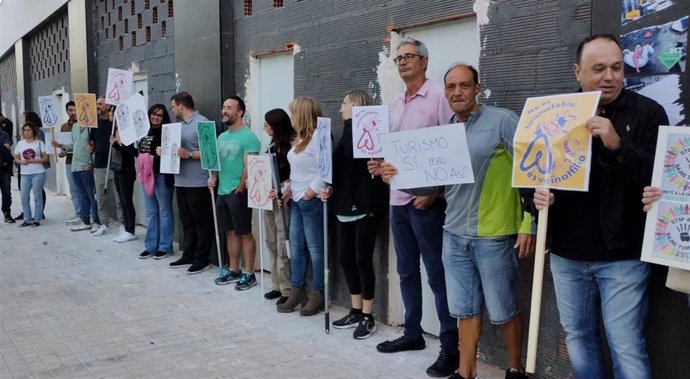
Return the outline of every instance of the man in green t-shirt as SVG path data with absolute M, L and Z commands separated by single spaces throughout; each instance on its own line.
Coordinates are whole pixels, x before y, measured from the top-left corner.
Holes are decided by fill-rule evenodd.
M 247 173 L 246 166 L 248 154 L 257 154 L 261 147 L 260 141 L 250 128 L 243 124 L 242 118 L 245 112 L 245 104 L 241 98 L 233 95 L 224 101 L 221 112 L 223 124 L 227 126 L 227 130 L 218 137 L 218 151 L 220 163 L 220 172 L 214 172 L 209 179 L 209 188 L 218 185 L 218 199 L 216 207 L 219 227 L 220 231 L 225 233 L 229 258 L 229 266 L 225 274 L 215 280 L 216 284 L 221 285 L 236 283 L 235 290 L 246 290 L 256 285 L 256 278 L 253 272 L 256 252 L 256 242 L 252 232 L 252 209 L 248 207 L 246 185 Z M 244 261 L 244 273 L 240 268 L 240 250 Z

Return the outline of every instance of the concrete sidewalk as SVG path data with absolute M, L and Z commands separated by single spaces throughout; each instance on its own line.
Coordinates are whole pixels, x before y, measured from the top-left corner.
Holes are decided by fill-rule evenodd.
M 324 334 L 323 313 L 310 317 L 277 313 L 273 301 L 262 301 L 260 284 L 245 292 L 234 291 L 233 286 L 216 286 L 213 281 L 217 274 L 217 268 L 189 277 L 184 269 L 170 269 L 167 264 L 180 255 L 158 261 L 136 259 L 143 248 L 144 227 L 137 227 L 138 240 L 123 244 L 112 242 L 118 229 L 115 224 L 105 236 L 93 237 L 87 232 L 70 232 L 64 221 L 72 216 L 71 202 L 65 197 L 48 193 L 45 221 L 37 228 L 1 223 L 0 231 L 0 378 L 115 378 L 137 377 L 196 378 L 426 378 L 425 370 L 436 358 L 439 349 L 438 340 L 427 337 L 427 348 L 422 351 L 387 354 L 378 353 L 374 347 L 381 341 L 398 337 L 402 330 L 379 324 L 377 334 L 366 340 L 353 340 L 352 331 L 331 329 L 331 335 Z M 481 364 L 478 372 L 485 378 L 502 378 L 504 372 Z M 19 215 L 21 206 L 15 180 L 13 184 L 13 215 Z M 331 307 L 332 320 L 346 314 L 343 308 Z M 270 274 L 264 276 L 266 291 L 270 285 Z

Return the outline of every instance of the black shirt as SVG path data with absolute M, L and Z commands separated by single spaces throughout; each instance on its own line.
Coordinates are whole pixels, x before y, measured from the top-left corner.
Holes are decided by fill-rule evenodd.
M 90 133 L 89 138 L 94 145 L 94 168 L 107 168 L 110 142 L 110 137 L 112 133 L 112 121 L 105 120 L 98 118 L 98 127 L 96 128 L 89 129 Z

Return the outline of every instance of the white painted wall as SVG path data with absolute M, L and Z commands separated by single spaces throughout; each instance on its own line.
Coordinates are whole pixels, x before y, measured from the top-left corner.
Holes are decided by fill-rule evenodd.
M 7 51 L 13 47 L 14 43 L 20 39 L 63 6 L 69 2 L 69 0 L 5 0 L 0 3 L 0 56 L 3 56 Z

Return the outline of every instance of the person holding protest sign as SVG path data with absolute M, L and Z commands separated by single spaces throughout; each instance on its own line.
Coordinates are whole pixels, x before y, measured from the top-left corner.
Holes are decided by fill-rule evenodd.
M 149 108 L 148 113 L 150 127 L 148 135 L 140 140 L 138 145 L 139 155 L 137 162 L 137 173 L 144 192 L 144 200 L 147 222 L 147 228 L 144 242 L 145 250 L 139 255 L 140 259 L 154 258 L 161 259 L 173 254 L 174 221 L 172 201 L 174 188 L 174 175 L 160 173 L 160 157 L 155 153 L 161 145 L 162 137 L 162 125 L 170 123 L 170 118 L 167 110 L 163 104 L 155 104 Z
M 371 97 L 364 91 L 353 90 L 347 93 L 342 102 L 340 112 L 344 121 L 343 135 L 333 152 L 334 172 L 333 179 L 334 197 L 337 222 L 336 226 L 338 242 L 338 251 L 341 264 L 351 297 L 352 308 L 346 316 L 332 323 L 333 327 L 339 329 L 356 328 L 352 335 L 356 339 L 364 339 L 370 337 L 377 329 L 372 313 L 375 288 L 375 274 L 373 262 L 373 255 L 380 218 L 388 210 L 384 203 L 388 197 L 388 190 L 381 180 L 370 175 L 366 159 L 354 159 L 352 139 L 352 114 L 353 106 L 368 106 L 373 104 Z M 331 187 L 320 191 L 321 200 L 330 199 Z
M 119 154 L 121 158 L 119 165 L 115 165 L 111 160 L 110 168 L 113 172 L 115 185 L 122 209 L 124 220 L 124 229 L 118 236 L 113 239 L 114 242 L 123 243 L 132 241 L 136 239 L 135 232 L 135 228 L 136 214 L 133 200 L 134 184 L 137 176 L 136 167 L 136 158 L 138 155 L 138 149 L 132 144 L 127 146 L 123 146 L 120 141 L 119 130 L 116 130 L 115 135 L 110 137 L 110 142 L 114 150 L 111 155 Z
M 290 226 L 290 249 L 292 254 L 291 265 L 291 288 L 289 297 L 285 303 L 277 305 L 277 310 L 282 313 L 292 312 L 301 304 L 300 315 L 305 316 L 315 315 L 324 308 L 324 246 L 323 223 L 323 207 L 319 197 L 319 191 L 324 185 L 319 169 L 319 150 L 318 139 L 314 138 L 317 127 L 317 118 L 322 116 L 320 105 L 315 99 L 308 97 L 298 97 L 291 102 L 289 107 L 292 115 L 292 123 L 297 133 L 287 157 L 290 164 L 290 183 L 285 192 L 284 197 L 292 198 Z M 311 259 L 313 279 L 311 285 L 311 290 L 308 295 L 305 288 L 308 258 L 307 253 Z
M 35 227 L 40 226 L 43 214 L 43 198 L 42 193 L 46 175 L 43 164 L 50 159 L 46 151 L 45 143 L 38 138 L 38 130 L 33 124 L 25 123 L 22 127 L 22 131 L 23 139 L 17 143 L 14 150 L 15 158 L 15 162 L 23 168 L 21 192 L 21 197 L 23 213 L 23 221 L 20 227 L 31 226 Z M 32 189 L 34 197 L 34 213 L 32 213 L 30 202 L 30 196 Z
M 615 378 L 651 378 L 651 373 L 644 335 L 644 324 L 647 313 L 647 289 L 650 265 L 640 261 L 645 219 L 639 203 L 644 187 L 650 183 L 659 125 L 668 125 L 668 119 L 662 107 L 654 101 L 636 93 L 623 89 L 624 64 L 620 46 L 614 35 L 599 34 L 585 38 L 578 47 L 574 71 L 583 91 L 602 91 L 597 114 L 585 123 L 593 138 L 589 192 L 551 191 L 537 189 L 533 200 L 539 210 L 549 205 L 548 229 L 551 236 L 551 267 L 561 323 L 566 333 L 566 341 L 574 378 L 601 378 L 607 376 L 599 327 L 599 313 L 605 327 Z
M 511 174 L 513 150 L 512 142 L 518 122 L 518 116 L 510 110 L 479 104 L 476 99 L 480 91 L 478 72 L 473 66 L 457 62 L 444 75 L 445 96 L 454 114 L 449 123 L 464 123 L 475 183 L 450 185 L 444 187 L 447 203 L 443 236 L 443 260 L 450 313 L 459 320 L 460 361 L 458 370 L 450 378 L 474 378 L 476 374 L 476 358 L 482 323 L 482 311 L 485 306 L 492 324 L 502 325 L 509 366 L 505 377 L 512 379 L 528 378 L 522 366 L 522 321 L 515 288 L 518 275 L 518 259 L 534 252 L 535 242 L 530 213 L 524 212 L 519 191 L 511 187 Z M 398 172 L 390 163 L 383 163 L 382 176 L 387 181 Z M 528 207 L 530 203 L 528 195 L 525 201 Z
M 172 268 L 188 267 L 187 274 L 191 275 L 199 273 L 209 268 L 209 256 L 214 238 L 214 223 L 212 202 L 208 192 L 208 171 L 201 168 L 197 122 L 209 120 L 196 111 L 192 96 L 188 93 L 183 91 L 172 96 L 171 101 L 172 113 L 182 122 L 181 135 L 181 146 L 176 153 L 181 157 L 179 174 L 175 175 L 175 185 L 177 192 L 177 203 L 183 230 L 183 253 L 180 259 L 168 265 Z
M 271 139 L 267 153 L 275 155 L 277 174 L 278 179 L 276 185 L 281 188 L 274 188 L 271 194 L 276 196 L 279 191 L 282 197 L 273 199 L 273 210 L 266 210 L 264 221 L 266 233 L 265 241 L 272 259 L 271 269 L 272 289 L 263 296 L 267 299 L 278 299 L 276 304 L 280 305 L 287 301 L 291 288 L 290 259 L 283 239 L 289 225 L 285 225 L 290 216 L 289 198 L 279 189 L 288 185 L 290 176 L 290 165 L 287 158 L 287 154 L 291 147 L 291 143 L 296 134 L 288 114 L 283 109 L 277 108 L 268 111 L 265 115 L 264 130 Z
M 257 154 L 260 150 L 261 144 L 258 138 L 243 121 L 246 108 L 244 101 L 238 96 L 232 95 L 223 102 L 221 113 L 223 123 L 228 129 L 218 137 L 217 145 L 220 164 L 220 171 L 213 172 L 208 181 L 209 189 L 218 186 L 218 198 L 216 204 L 216 209 L 220 233 L 226 237 L 226 247 L 229 258 L 228 268 L 225 274 L 215 280 L 216 284 L 221 285 L 235 283 L 235 289 L 240 291 L 249 289 L 257 284 L 256 277 L 254 273 L 254 264 L 256 253 L 256 242 L 252 232 L 252 209 L 248 207 L 247 174 L 247 154 Z M 240 256 L 242 256 L 244 265 L 244 273 L 240 267 Z
M 65 162 L 65 169 L 72 202 L 75 212 L 75 217 L 65 222 L 68 225 L 75 225 L 81 223 L 81 218 L 79 217 L 81 204 L 79 202 L 78 190 L 71 174 L 72 158 L 72 154 L 65 151 L 62 149 L 58 155 L 60 157 L 66 157 Z M 66 133 L 71 132 L 73 126 L 77 121 L 77 115 L 75 101 L 68 101 L 65 106 L 65 110 L 68 116 L 68 120 L 60 126 L 60 133 Z
M 437 315 L 441 324 L 440 333 L 441 350 L 436 362 L 426 369 L 427 374 L 436 377 L 445 377 L 451 375 L 457 367 L 458 357 L 458 335 L 456 322 L 449 313 L 443 264 L 441 258 L 444 215 L 446 204 L 440 189 L 427 196 L 416 196 L 397 190 L 390 190 L 391 215 L 390 219 L 397 260 L 397 270 L 400 277 L 400 285 L 405 311 L 404 322 L 405 328 L 404 335 L 394 340 L 380 343 L 376 349 L 383 353 L 425 349 L 425 342 L 421 325 L 422 313 L 422 291 L 420 257 L 424 262 L 430 286 L 434 294 Z M 394 60 L 400 76 L 405 83 L 406 90 L 390 109 L 391 132 L 410 130 L 446 124 L 453 114 L 444 97 L 443 88 L 427 79 L 426 74 L 429 58 L 427 49 L 423 42 L 406 37 L 398 43 Z M 368 162 L 370 173 L 380 175 L 380 161 L 374 160 Z

